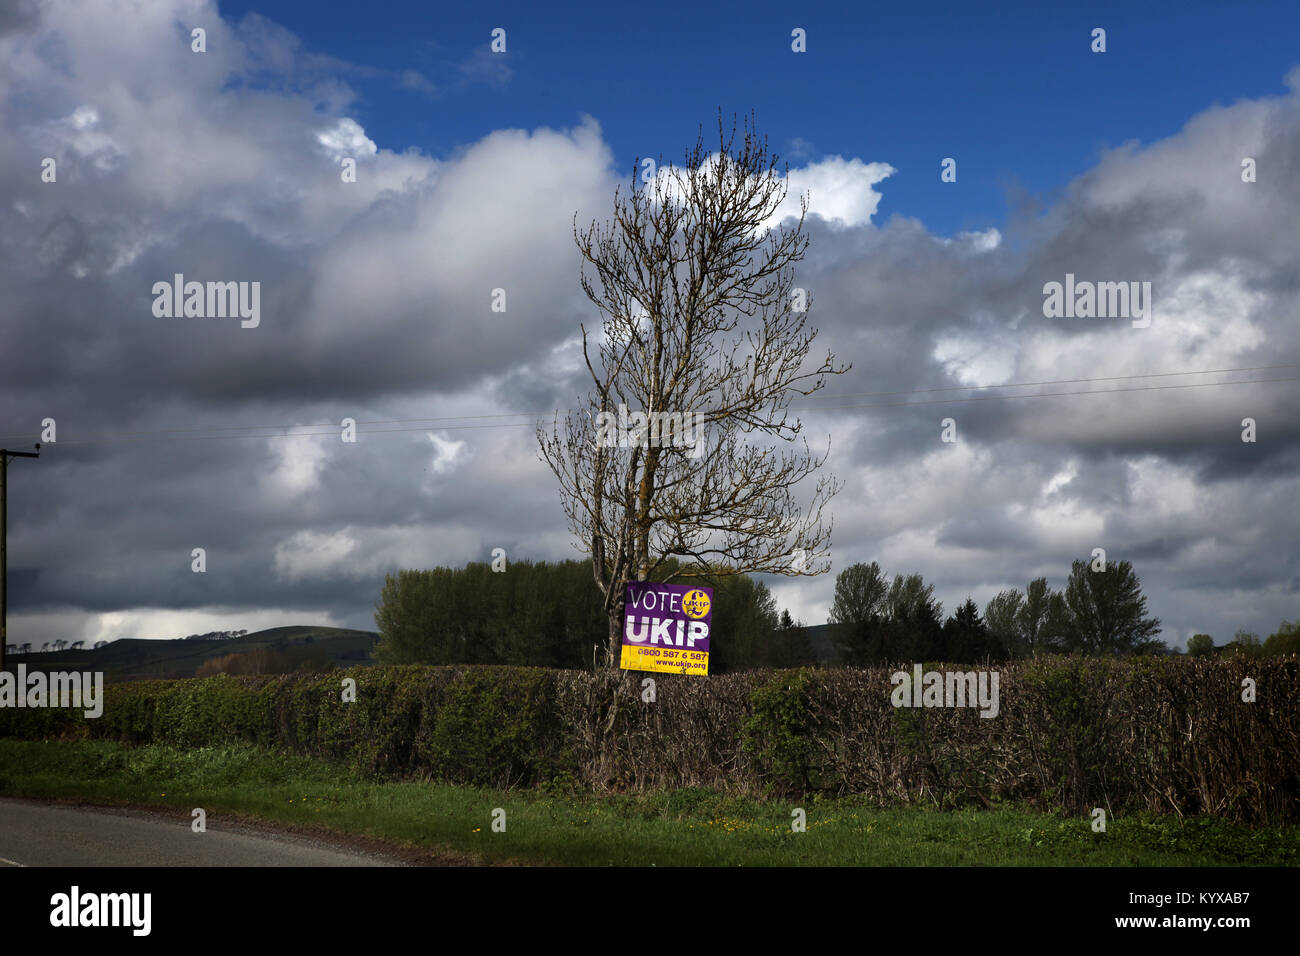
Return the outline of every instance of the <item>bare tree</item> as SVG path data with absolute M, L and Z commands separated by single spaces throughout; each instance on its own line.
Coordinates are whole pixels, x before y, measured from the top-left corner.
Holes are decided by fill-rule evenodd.
M 614 222 L 580 232 L 574 219 L 574 238 L 583 259 L 581 287 L 603 317 L 599 343 L 581 325 L 585 363 L 595 385 L 581 408 L 537 431 L 541 454 L 560 482 L 562 504 L 581 549 L 589 553 L 609 618 L 609 666 L 617 668 L 626 585 L 629 580 L 654 580 L 670 559 L 683 564 L 665 580 L 757 572 L 797 575 L 824 574 L 831 527 L 822 523 L 822 508 L 839 489 L 833 477 L 820 476 L 805 511 L 795 500 L 792 488 L 823 465 L 826 455 L 778 447 L 798 437 L 802 426 L 785 411 L 791 398 L 820 391 L 828 374 L 843 374 L 830 353 L 814 371 L 801 371 L 817 330 L 806 327 L 807 294 L 794 286 L 793 264 L 802 259 L 809 241 L 803 231 L 807 197 L 793 228 L 771 222 L 786 193 L 786 181 L 748 120 L 738 147 L 735 125 L 727 137 L 719 114 L 719 152 L 707 154 L 702 133 L 681 168 L 661 165 L 657 178 L 614 193 Z

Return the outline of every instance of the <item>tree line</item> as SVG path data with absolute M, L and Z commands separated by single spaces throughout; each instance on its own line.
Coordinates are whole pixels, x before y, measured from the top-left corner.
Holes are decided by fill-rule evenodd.
M 601 592 L 594 584 L 590 560 L 514 561 L 498 573 L 487 563 L 470 563 L 462 568 L 439 567 L 429 570 L 407 570 L 387 575 L 375 617 L 381 637 L 375 653 L 379 663 L 476 664 L 511 664 L 576 669 L 605 663 L 609 626 Z M 805 633 L 785 612 L 779 612 L 768 587 L 747 575 L 723 575 L 698 582 L 713 588 L 712 632 L 720 637 L 711 644 L 710 673 L 717 673 L 759 667 L 792 667 L 815 663 L 816 658 Z M 684 565 L 670 560 L 657 579 L 667 584 Z
M 830 621 L 836 626 L 831 637 L 844 663 L 858 667 L 888 662 L 939 660 L 956 663 L 1001 661 L 1051 653 L 1077 653 L 1097 655 L 1168 653 L 1167 645 L 1158 639 L 1160 620 L 1146 615 L 1146 600 L 1130 561 L 1119 561 L 1097 571 L 1089 561 L 1075 561 L 1064 592 L 1052 589 L 1044 576 L 1030 582 L 1025 590 L 1005 589 L 987 603 L 983 615 L 970 597 L 945 621 L 942 606 L 920 574 L 897 574 L 890 582 L 876 562 L 855 564 L 838 574 Z
M 1063 590 L 1055 590 L 1043 576 L 1030 581 L 1024 589 L 1004 589 L 980 609 L 970 596 L 947 618 L 932 586 L 917 573 L 886 576 L 877 562 L 855 564 L 838 573 L 830 616 L 830 640 L 842 666 L 870 666 L 884 663 L 935 661 L 968 664 L 1005 661 L 1049 654 L 1109 656 L 1177 653 L 1160 640 L 1161 622 L 1147 613 L 1147 599 L 1130 561 L 1110 562 L 1100 571 L 1092 561 L 1075 561 Z M 506 664 L 582 670 L 607 663 L 608 618 L 589 560 L 511 562 L 502 572 L 485 562 L 387 574 L 375 616 L 380 635 L 375 657 L 382 664 Z M 806 629 L 778 606 L 766 585 L 745 574 L 722 574 L 700 582 L 714 590 L 710 673 L 812 665 L 819 662 Z M 1197 634 L 1188 643 L 1189 654 L 1300 654 L 1300 622 L 1286 622 L 1266 640 L 1242 630 L 1224 647 L 1216 647 L 1210 635 Z M 667 583 L 688 566 L 669 560 L 658 578 Z
M 201 634 L 194 634 L 186 636 L 183 640 L 188 641 L 229 640 L 244 636 L 248 633 L 247 629 L 236 629 L 238 630 L 218 631 L 214 631 Z
M 832 638 L 843 663 L 859 667 L 888 662 L 938 660 L 959 663 L 1002 661 L 1051 654 L 1106 656 L 1183 653 L 1160 641 L 1161 621 L 1147 614 L 1146 598 L 1130 562 L 1105 563 L 1075 560 L 1063 591 L 1054 590 L 1043 576 L 1030 581 L 1024 591 L 1014 588 L 1001 591 L 985 605 L 983 615 L 970 597 L 944 621 L 942 604 L 933 599 L 933 586 L 925 584 L 920 574 L 896 575 L 889 581 L 876 562 L 856 564 L 839 573 L 831 612 Z M 1233 642 L 1217 648 L 1209 635 L 1197 634 L 1188 641 L 1189 655 L 1242 654 L 1249 656 L 1300 653 L 1300 622 L 1282 622 L 1279 631 L 1264 641 L 1251 632 L 1238 631 Z
M 1193 656 L 1226 656 L 1238 655 L 1253 657 L 1300 654 L 1300 620 L 1294 621 L 1282 620 L 1277 631 L 1264 640 L 1256 633 L 1243 629 L 1236 631 L 1233 640 L 1223 645 L 1216 645 L 1211 635 L 1200 633 L 1193 635 L 1188 642 L 1188 655 Z

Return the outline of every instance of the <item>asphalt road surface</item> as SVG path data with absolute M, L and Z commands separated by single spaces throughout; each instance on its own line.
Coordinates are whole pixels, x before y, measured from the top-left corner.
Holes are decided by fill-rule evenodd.
M 117 867 L 122 866 L 197 867 L 248 866 L 330 867 L 403 865 L 399 859 L 368 851 L 338 846 L 317 838 L 217 820 L 209 813 L 206 833 L 193 833 L 189 819 L 144 811 L 59 806 L 0 797 L 0 867 L 25 866 Z

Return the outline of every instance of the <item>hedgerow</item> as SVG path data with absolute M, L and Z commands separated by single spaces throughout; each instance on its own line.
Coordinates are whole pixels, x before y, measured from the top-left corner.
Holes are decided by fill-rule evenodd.
M 1145 810 L 1181 814 L 1212 814 L 1247 823 L 1300 820 L 1300 660 L 1294 657 L 1206 659 L 1052 657 L 1000 665 L 999 714 L 987 719 L 975 708 L 895 708 L 890 701 L 892 668 L 758 671 L 701 678 L 656 673 L 654 701 L 644 700 L 641 682 L 646 676 L 499 666 L 402 666 L 357 668 L 324 674 L 137 682 L 107 685 L 102 717 L 87 720 L 79 709 L 0 709 L 0 735 L 30 739 L 95 738 L 196 747 L 239 741 L 339 761 L 374 777 L 413 777 L 493 787 L 571 787 L 600 792 L 701 787 L 747 795 L 861 794 L 881 802 L 990 806 L 1005 801 L 1072 812 Z M 356 683 L 356 702 L 343 702 L 343 680 Z M 1255 681 L 1256 700 L 1242 700 L 1245 678 Z

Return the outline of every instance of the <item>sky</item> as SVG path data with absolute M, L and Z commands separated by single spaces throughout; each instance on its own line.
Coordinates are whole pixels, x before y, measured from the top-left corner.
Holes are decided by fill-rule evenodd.
M 1096 548 L 1131 563 L 1171 646 L 1200 631 L 1225 644 L 1240 627 L 1265 635 L 1300 615 L 1300 254 L 1300 10 L 1293 2 L 1086 4 L 771 5 L 560 6 L 106 0 L 92 4 L 20 0 L 0 6 L 0 445 L 42 454 L 9 465 L 9 643 L 153 637 L 294 623 L 370 628 L 386 573 L 469 561 L 579 558 L 550 469 L 539 459 L 534 424 L 578 403 L 591 387 L 575 337 L 600 317 L 581 289 L 572 227 L 612 217 L 614 190 L 640 173 L 639 159 L 679 163 L 701 129 L 716 140 L 717 116 L 750 115 L 784 162 L 791 196 L 808 195 L 808 254 L 797 268 L 821 351 L 853 366 L 815 398 L 791 405 L 843 488 L 833 500 L 829 575 L 765 578 L 781 606 L 809 624 L 826 620 L 837 570 L 875 559 L 888 574 L 921 572 L 949 611 L 1044 575 L 1055 588 Z M 259 282 L 258 318 L 160 316 L 154 286 L 180 274 L 188 281 Z M 1150 291 L 1151 319 L 1047 315 L 1047 285 L 1132 281 Z M 355 444 L 340 440 L 340 421 L 360 422 Z M 492 311 L 493 289 L 507 290 L 506 312 Z

